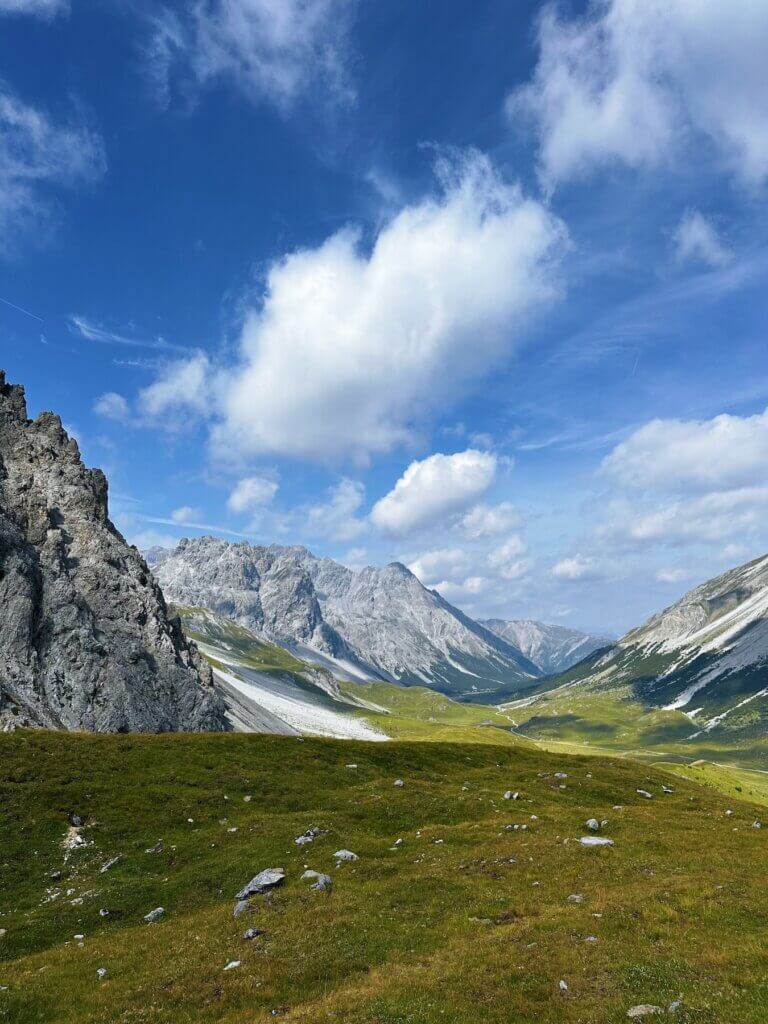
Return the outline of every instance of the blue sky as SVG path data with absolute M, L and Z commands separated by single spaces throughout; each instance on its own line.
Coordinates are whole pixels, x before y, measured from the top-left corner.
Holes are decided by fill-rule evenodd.
M 469 614 L 529 617 L 618 634 L 708 576 L 763 552 L 768 545 L 768 362 L 766 358 L 768 113 L 765 103 L 768 8 L 762 0 L 576 3 L 317 0 L 203 0 L 166 5 L 114 0 L 0 0 L 0 351 L 9 379 L 26 384 L 31 413 L 54 408 L 80 442 L 85 459 L 109 473 L 113 519 L 141 547 L 207 531 L 262 542 L 301 543 L 355 566 L 400 559 Z

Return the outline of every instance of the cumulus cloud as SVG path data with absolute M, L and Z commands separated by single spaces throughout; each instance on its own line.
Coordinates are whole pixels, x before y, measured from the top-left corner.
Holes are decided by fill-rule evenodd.
M 168 102 L 175 80 L 184 89 L 204 87 L 221 80 L 231 82 L 252 102 L 268 101 L 284 111 L 311 90 L 325 97 L 348 100 L 354 95 L 347 83 L 347 32 L 356 0 L 194 0 L 179 13 L 164 7 L 152 17 L 152 37 L 147 50 L 148 69 L 155 90 L 161 102 Z
M 114 420 L 118 422 L 127 422 L 130 417 L 130 410 L 129 405 L 125 398 L 119 394 L 114 392 L 107 392 L 98 398 L 94 405 L 94 412 L 106 418 Z
M 467 578 L 472 563 L 469 554 L 459 547 L 450 549 L 439 549 L 425 552 L 407 566 L 425 586 L 432 586 L 443 581 L 463 582 Z
M 273 480 L 260 476 L 250 476 L 240 480 L 233 489 L 228 499 L 228 507 L 236 513 L 251 512 L 271 502 L 278 491 L 278 484 Z
M 181 525 L 194 523 L 202 518 L 202 512 L 199 508 L 188 506 L 183 506 L 173 510 L 170 517 L 173 522 Z
M 92 182 L 102 175 L 106 166 L 103 144 L 99 136 L 82 123 L 57 124 L 44 112 L 25 103 L 0 82 L 0 254 L 12 257 L 23 240 L 39 241 L 49 233 L 56 214 L 56 191 L 61 188 L 71 188 Z
M 327 502 L 310 507 L 307 512 L 304 530 L 311 536 L 326 538 L 342 542 L 354 541 L 368 530 L 367 522 L 358 515 L 365 498 L 365 489 L 362 483 L 345 478 L 329 490 Z
M 680 546 L 700 544 L 719 545 L 732 538 L 758 537 L 765 535 L 765 525 L 768 514 L 768 487 L 757 486 L 709 493 L 700 496 L 669 501 L 661 499 L 650 507 L 630 501 L 617 501 L 610 506 L 608 519 L 601 530 L 603 537 L 631 544 Z
M 635 488 L 711 490 L 747 486 L 764 477 L 768 459 L 768 408 L 762 413 L 746 417 L 723 414 L 705 421 L 656 419 L 644 425 L 622 442 L 602 461 L 602 472 L 621 485 Z
M 521 520 L 519 515 L 513 505 L 509 502 L 502 502 L 494 506 L 479 504 L 469 510 L 459 521 L 460 528 L 469 538 L 477 540 L 485 538 L 499 536 L 519 527 Z
M 491 550 L 487 557 L 487 565 L 504 579 L 510 580 L 522 578 L 528 570 L 528 563 L 519 557 L 526 552 L 526 546 L 518 535 L 512 535 L 505 541 Z
M 755 0 L 731 0 L 726 5 L 712 0 L 591 0 L 584 16 L 572 18 L 562 15 L 555 5 L 546 8 L 538 25 L 539 60 L 532 81 L 508 98 L 509 114 L 532 118 L 539 132 L 541 175 L 550 185 L 588 173 L 596 167 L 618 161 L 635 168 L 657 167 L 677 156 L 692 138 L 704 139 L 725 166 L 741 181 L 754 187 L 768 178 L 768 109 L 764 101 L 765 54 L 768 49 L 768 6 Z
M 731 260 L 732 255 L 729 249 L 722 242 L 713 224 L 698 211 L 691 210 L 685 213 L 673 235 L 674 250 L 677 261 L 681 263 L 698 262 L 713 267 L 723 266 Z
M 579 554 L 559 561 L 552 567 L 552 575 L 559 580 L 573 582 L 596 580 L 604 578 L 605 572 L 598 562 L 593 558 Z
M 602 463 L 601 474 L 613 484 L 613 496 L 606 504 L 605 520 L 599 530 L 601 539 L 632 546 L 675 546 L 703 544 L 720 548 L 728 541 L 761 543 L 766 534 L 768 488 L 764 484 L 768 462 L 768 410 L 751 416 L 720 415 L 706 421 L 654 420 L 643 426 L 618 445 Z
M 493 482 L 497 466 L 497 457 L 490 453 L 468 448 L 465 452 L 448 455 L 437 453 L 423 460 L 411 462 L 392 490 L 374 505 L 370 516 L 374 525 L 389 535 L 402 536 L 444 523 L 474 504 Z
M 504 183 L 485 156 L 475 153 L 438 163 L 442 194 L 405 208 L 383 226 L 367 250 L 359 232 L 345 228 L 316 248 L 291 253 L 269 269 L 263 305 L 248 316 L 241 339 L 242 363 L 232 374 L 221 404 L 221 420 L 213 430 L 213 447 L 222 453 L 257 454 L 267 452 L 321 459 L 352 455 L 362 459 L 413 439 L 420 423 L 479 379 L 510 350 L 534 309 L 557 294 L 555 265 L 566 244 L 565 227 L 540 203 L 524 198 L 518 187 Z
M 163 419 L 167 426 L 172 427 L 179 421 L 172 418 L 191 414 L 205 417 L 214 406 L 215 375 L 207 356 L 201 352 L 189 358 L 166 366 L 152 384 L 140 391 L 137 403 L 142 414 L 149 419 Z
M 30 15 L 45 18 L 52 18 L 61 13 L 69 13 L 69 0 L 0 0 L 0 15 Z

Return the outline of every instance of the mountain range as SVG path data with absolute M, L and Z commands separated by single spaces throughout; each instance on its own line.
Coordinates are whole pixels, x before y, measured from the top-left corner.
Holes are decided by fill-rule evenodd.
M 614 640 L 606 636 L 592 635 L 562 626 L 547 624 L 533 620 L 503 620 L 497 618 L 477 621 L 520 650 L 545 675 L 555 674 L 564 671 L 599 649 L 613 645 Z
M 581 718 L 586 733 L 595 734 L 595 707 L 604 715 L 609 702 L 614 704 L 616 721 L 622 729 L 639 708 L 656 713 L 654 729 L 660 742 L 679 741 L 709 745 L 762 743 L 768 735 L 768 555 L 728 571 L 692 589 L 674 604 L 626 634 L 611 647 L 596 652 L 568 671 L 547 680 L 525 703 L 526 731 L 535 736 L 553 715 L 573 730 Z
M 324 665 L 340 678 L 388 681 L 408 685 L 425 685 L 459 699 L 488 702 L 515 694 L 535 684 L 544 673 L 515 646 L 445 601 L 436 591 L 426 589 L 404 565 L 396 562 L 380 568 L 369 567 L 356 572 L 327 558 L 317 558 L 304 547 L 258 546 L 206 537 L 182 540 L 174 550 L 152 549 L 146 556 L 168 599 L 180 605 L 208 608 L 231 619 L 302 658 Z

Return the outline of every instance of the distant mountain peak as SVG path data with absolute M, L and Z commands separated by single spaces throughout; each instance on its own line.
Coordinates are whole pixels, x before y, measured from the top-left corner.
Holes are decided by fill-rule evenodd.
M 531 660 L 544 675 L 562 672 L 580 661 L 596 650 L 611 645 L 614 641 L 605 636 L 588 634 L 562 625 L 547 624 L 531 619 L 507 620 L 495 618 L 480 621 L 483 625 L 521 650 L 525 656 Z

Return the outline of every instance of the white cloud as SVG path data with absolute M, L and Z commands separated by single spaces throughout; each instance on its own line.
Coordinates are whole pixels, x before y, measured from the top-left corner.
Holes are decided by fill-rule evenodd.
M 467 552 L 459 548 L 441 549 L 425 552 L 407 566 L 425 586 L 432 586 L 443 581 L 463 582 L 469 574 L 471 561 Z
M 532 82 L 513 93 L 507 104 L 511 116 L 528 115 L 537 124 L 542 175 L 549 185 L 590 172 L 594 167 L 618 161 L 633 167 L 656 167 L 672 160 L 692 138 L 705 139 L 725 166 L 744 183 L 757 186 L 768 177 L 768 108 L 765 103 L 765 54 L 768 50 L 768 6 L 760 0 L 674 0 L 591 0 L 585 15 L 571 19 L 561 16 L 556 6 L 546 7 L 538 27 L 539 59 Z
M 51 18 L 61 13 L 68 13 L 70 9 L 69 0 L 0 0 L 0 15 L 29 15 L 47 18 Z
M 471 539 L 480 539 L 499 536 L 520 526 L 521 518 L 511 502 L 502 502 L 494 506 L 479 504 L 470 509 L 459 521 L 460 529 Z
M 453 603 L 461 605 L 465 602 L 471 602 L 481 596 L 488 590 L 490 583 L 488 579 L 481 576 L 472 576 L 459 583 L 448 581 L 442 581 L 431 588 L 437 590 L 444 599 Z
M 236 513 L 251 512 L 271 502 L 278 491 L 278 485 L 275 481 L 259 476 L 250 476 L 240 480 L 233 489 L 228 499 L 228 507 Z
M 527 562 L 519 557 L 526 552 L 526 546 L 518 535 L 512 535 L 504 542 L 490 551 L 487 557 L 487 565 L 505 580 L 520 579 L 525 575 L 529 567 Z
M 347 45 L 346 36 L 355 0 L 193 0 L 181 15 L 163 7 L 153 18 L 153 35 L 148 50 L 149 73 L 159 100 L 168 103 L 174 77 L 180 76 L 183 89 L 191 84 L 199 88 L 221 80 L 230 81 L 253 102 L 267 101 L 284 110 L 306 94 L 349 100 L 353 96 L 346 82 Z
M 368 530 L 367 521 L 358 517 L 358 513 L 362 506 L 365 498 L 365 488 L 361 483 L 345 478 L 330 489 L 328 502 L 310 507 L 307 512 L 305 530 L 310 536 L 323 537 L 343 542 L 352 542 Z
M 98 398 L 94 406 L 94 410 L 97 414 L 119 422 L 126 422 L 130 417 L 130 411 L 128 403 L 124 397 L 117 393 L 113 392 L 107 392 Z
M 760 537 L 765 535 L 765 526 L 768 515 L 768 487 L 756 486 L 709 493 L 693 498 L 659 502 L 651 507 L 641 506 L 632 501 L 617 501 L 610 506 L 608 518 L 600 533 L 604 538 L 641 545 L 664 545 L 679 546 L 700 544 L 719 545 L 730 539 L 742 540 L 746 537 Z
M 47 114 L 25 103 L 0 82 L 0 252 L 7 257 L 14 255 L 20 242 L 26 238 L 40 242 L 49 232 L 56 213 L 55 192 L 56 188 L 69 188 L 94 181 L 104 172 L 106 165 L 102 141 L 99 136 L 82 124 L 54 124 Z
M 656 576 L 657 581 L 664 583 L 677 583 L 690 578 L 690 570 L 683 568 L 662 568 L 657 571 Z
M 541 204 L 523 197 L 518 187 L 504 184 L 486 157 L 474 152 L 438 165 L 442 194 L 403 209 L 382 228 L 367 251 L 358 231 L 343 229 L 315 249 L 293 252 L 270 268 L 262 307 L 248 315 L 241 339 L 242 365 L 235 368 L 221 397 L 221 421 L 213 428 L 213 447 L 219 454 L 247 456 L 267 452 L 321 459 L 350 455 L 361 459 L 413 440 L 420 424 L 475 383 L 510 350 L 536 306 L 553 298 L 557 291 L 556 264 L 566 245 L 565 227 Z
M 605 572 L 595 559 L 579 554 L 559 561 L 552 567 L 552 575 L 557 579 L 572 582 L 595 580 L 604 578 Z
M 488 488 L 494 479 L 497 463 L 496 455 L 472 449 L 450 455 L 436 453 L 423 460 L 411 462 L 392 490 L 374 505 L 370 516 L 373 524 L 386 533 L 395 536 L 404 536 L 428 527 L 434 527 L 459 514 L 476 501 Z
M 160 337 L 149 339 L 135 338 L 103 327 L 82 316 L 70 315 L 67 320 L 70 331 L 92 341 L 107 344 L 118 344 L 133 347 L 150 348 L 173 352 L 187 352 L 190 350 L 184 346 L 169 343 Z
M 615 448 L 602 462 L 602 471 L 621 485 L 634 488 L 651 488 L 659 490 L 720 489 L 749 486 L 764 477 L 768 459 L 768 408 L 764 413 L 743 417 L 723 414 L 706 421 L 654 420 L 641 427 Z
M 137 404 L 143 415 L 150 419 L 163 419 L 168 427 L 178 426 L 178 420 L 169 418 L 192 413 L 201 416 L 207 415 L 214 404 L 215 374 L 205 353 L 197 353 L 189 359 L 180 361 L 165 367 L 153 384 L 140 391 Z
M 172 511 L 170 519 L 174 522 L 181 525 L 188 524 L 198 521 L 202 518 L 202 512 L 199 508 L 187 506 L 183 506 Z
M 686 212 L 677 227 L 673 236 L 676 260 L 681 263 L 699 262 L 715 267 L 723 266 L 731 260 L 732 255 L 729 249 L 722 242 L 713 224 L 698 211 L 692 210 Z

